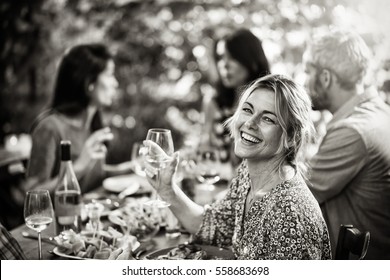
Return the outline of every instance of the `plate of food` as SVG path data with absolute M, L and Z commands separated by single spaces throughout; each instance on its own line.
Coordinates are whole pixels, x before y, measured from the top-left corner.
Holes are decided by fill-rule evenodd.
M 234 253 L 230 249 L 222 248 L 215 246 L 206 245 L 188 244 L 180 244 L 175 247 L 171 247 L 155 251 L 145 256 L 145 259 L 154 260 L 182 260 L 186 259 L 193 260 L 232 260 L 236 259 Z
M 140 245 L 136 237 L 129 235 L 124 235 L 110 226 L 107 230 L 100 230 L 97 232 L 84 231 L 80 233 L 76 233 L 72 230 L 66 230 L 54 238 L 58 245 L 53 249 L 53 253 L 61 257 L 69 259 L 85 260 L 86 259 L 108 259 L 112 253 L 118 249 L 129 250 L 134 252 Z
M 109 213 L 108 220 L 113 224 L 121 227 L 125 231 L 127 230 L 132 235 L 136 236 L 138 240 L 143 241 L 147 241 L 157 234 L 160 228 L 162 219 L 162 213 L 157 208 L 145 207 L 144 203 L 150 199 L 146 197 L 137 199 L 133 198 L 128 198 L 124 206 Z

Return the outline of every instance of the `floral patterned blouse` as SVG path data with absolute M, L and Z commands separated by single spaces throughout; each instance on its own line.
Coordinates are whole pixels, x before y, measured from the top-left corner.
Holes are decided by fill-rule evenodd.
M 210 206 L 206 206 L 202 224 L 198 232 L 194 237 L 197 242 L 224 247 L 232 246 L 233 251 L 238 259 L 282 259 L 286 260 L 295 259 L 331 259 L 329 237 L 327 227 L 318 204 L 303 180 L 297 176 L 278 185 L 264 196 L 253 203 L 245 216 L 245 203 L 251 183 L 245 159 L 238 170 L 238 176 L 234 178 L 228 192 L 224 198 Z

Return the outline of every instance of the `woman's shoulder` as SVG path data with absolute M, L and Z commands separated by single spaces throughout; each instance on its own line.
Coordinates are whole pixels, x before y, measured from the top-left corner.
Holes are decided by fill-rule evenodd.
M 35 132 L 45 130 L 58 130 L 61 122 L 60 120 L 60 116 L 56 113 L 51 110 L 47 110 L 42 113 L 35 119 L 33 124 L 31 128 L 31 132 Z
M 277 200 L 285 202 L 289 204 L 294 204 L 298 209 L 302 207 L 313 207 L 318 208 L 318 204 L 307 185 L 304 179 L 296 175 L 293 179 L 285 181 L 278 185 L 274 193 L 277 198 Z

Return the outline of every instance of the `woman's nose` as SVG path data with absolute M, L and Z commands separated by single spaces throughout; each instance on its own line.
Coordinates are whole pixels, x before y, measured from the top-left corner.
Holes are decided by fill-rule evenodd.
M 257 120 L 256 122 L 256 118 L 254 115 L 253 117 L 248 119 L 245 123 L 245 126 L 250 129 L 257 129 L 258 127 Z
M 227 64 L 222 58 L 218 63 L 219 72 L 220 71 L 226 71 L 227 69 Z

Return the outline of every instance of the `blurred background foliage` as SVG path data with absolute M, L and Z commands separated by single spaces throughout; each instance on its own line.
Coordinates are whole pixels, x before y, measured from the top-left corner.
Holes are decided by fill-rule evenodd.
M 345 26 L 356 29 L 374 50 L 377 73 L 375 83 L 380 84 L 386 75 L 381 72 L 381 64 L 386 55 L 386 27 L 390 26 L 388 17 L 389 5 L 386 0 L 323 0 L 254 0 L 184 0 L 180 1 L 168 0 L 33 0 L 2 0 L 0 6 L 0 141 L 9 133 L 28 133 L 33 120 L 50 103 L 56 68 L 63 53 L 70 47 L 79 43 L 104 42 L 115 53 L 116 75 L 120 84 L 115 105 L 105 111 L 107 124 L 112 127 L 116 136 L 111 145 L 108 161 L 113 163 L 129 159 L 132 142 L 143 140 L 149 127 L 167 127 L 172 129 L 177 149 L 183 144 L 183 134 L 191 132 L 201 117 L 200 110 L 201 99 L 203 95 L 213 90 L 216 74 L 211 54 L 213 40 L 233 28 L 248 27 L 263 41 L 263 46 L 271 65 L 272 72 L 286 74 L 300 81 L 302 72 L 301 58 L 307 41 L 317 32 L 332 26 Z

